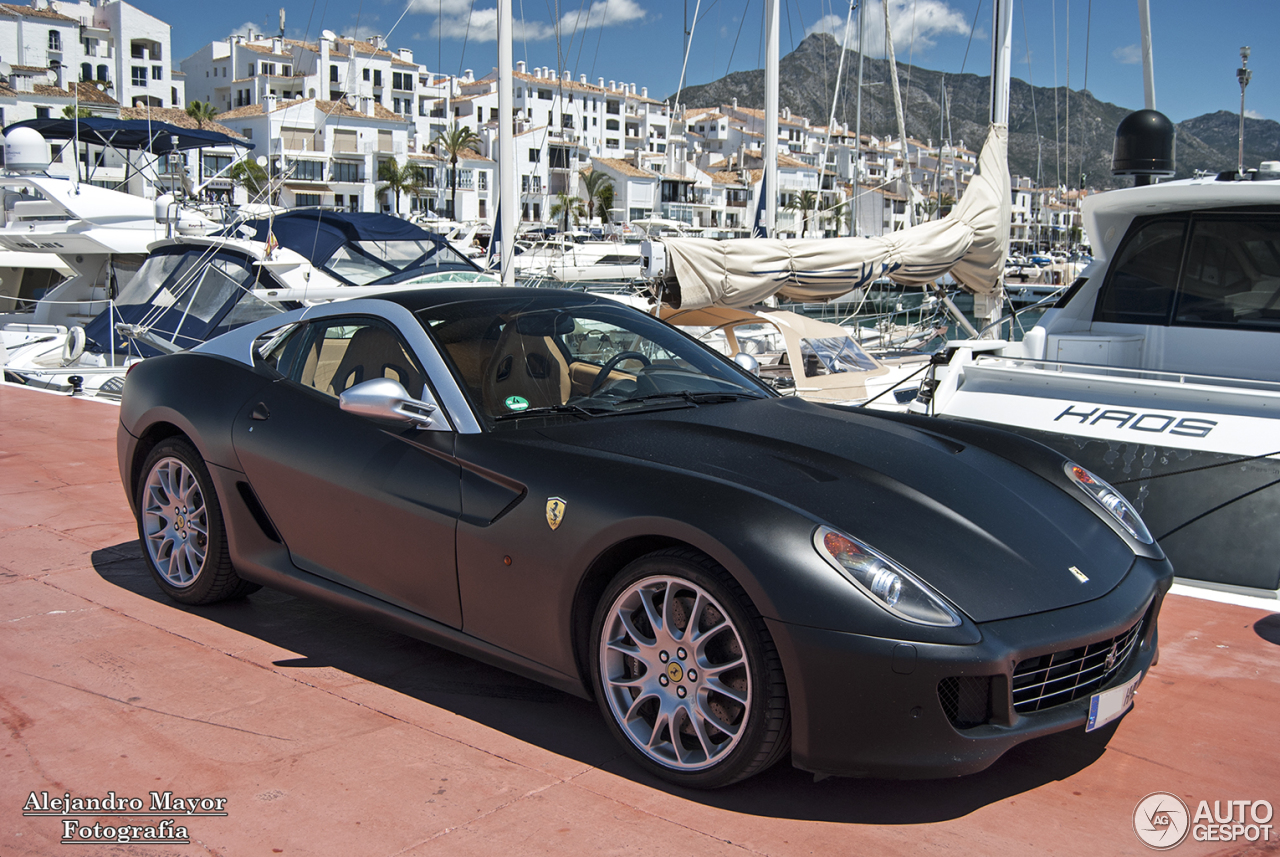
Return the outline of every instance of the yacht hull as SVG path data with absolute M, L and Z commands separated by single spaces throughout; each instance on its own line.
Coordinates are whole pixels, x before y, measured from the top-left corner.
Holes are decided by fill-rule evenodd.
M 985 423 L 1028 437 L 1056 449 L 1111 483 L 1133 502 L 1172 563 L 1178 577 L 1235 587 L 1280 591 L 1280 462 L 1276 457 L 1258 457 L 1183 448 L 1169 445 L 1091 438 L 1065 433 L 1038 430 L 1004 423 Z

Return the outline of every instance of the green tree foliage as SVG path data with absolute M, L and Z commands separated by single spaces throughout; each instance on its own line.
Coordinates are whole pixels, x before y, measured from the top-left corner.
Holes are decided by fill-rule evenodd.
M 478 135 L 467 126 L 460 127 L 456 123 L 447 131 L 437 133 L 431 144 L 438 154 L 442 152 L 449 156 L 450 168 L 449 180 L 451 192 L 449 217 L 456 219 L 457 163 L 460 155 L 468 149 L 473 149 L 481 143 Z

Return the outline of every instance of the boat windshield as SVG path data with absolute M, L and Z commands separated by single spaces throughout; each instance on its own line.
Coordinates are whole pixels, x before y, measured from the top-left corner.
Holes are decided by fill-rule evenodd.
M 804 359 L 805 375 L 811 377 L 848 372 L 858 372 L 874 370 L 879 364 L 849 337 L 832 337 L 830 338 L 801 338 L 801 354 Z
M 423 239 L 411 240 L 353 240 L 341 245 L 322 266 L 341 279 L 358 286 L 402 283 L 415 277 L 455 270 L 475 271 L 475 266 L 445 242 Z
M 418 311 L 420 320 L 452 363 L 458 379 L 477 412 L 490 427 L 520 422 L 520 417 L 547 416 L 581 418 L 720 403 L 775 395 L 767 386 L 732 363 L 663 322 L 624 305 L 587 296 L 543 295 L 464 300 Z

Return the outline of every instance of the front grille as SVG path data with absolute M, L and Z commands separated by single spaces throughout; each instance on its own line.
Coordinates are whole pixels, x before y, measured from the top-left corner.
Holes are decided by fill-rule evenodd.
M 1144 621 L 1140 620 L 1126 631 L 1112 638 L 1083 646 L 1023 660 L 1015 667 L 1012 686 L 1014 710 L 1019 713 L 1036 712 L 1089 695 L 1106 684 L 1120 672 L 1140 641 Z
M 987 676 L 963 676 L 944 678 L 938 685 L 939 699 L 945 713 L 952 725 L 959 729 L 981 725 L 989 721 L 992 715 L 991 704 L 991 678 Z

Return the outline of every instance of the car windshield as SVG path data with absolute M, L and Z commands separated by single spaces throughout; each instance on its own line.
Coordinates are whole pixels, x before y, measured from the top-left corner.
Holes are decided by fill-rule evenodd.
M 339 247 L 322 267 L 344 280 L 357 286 L 404 283 L 415 277 L 453 270 L 476 271 L 474 265 L 445 242 L 422 239 L 414 240 L 351 240 Z
M 613 415 L 673 407 L 688 407 L 775 395 L 765 385 L 730 362 L 661 321 L 619 303 L 583 295 L 551 295 L 543 294 L 459 301 L 418 311 L 420 320 L 452 363 L 458 378 L 480 416 L 490 427 L 517 422 L 522 417 L 562 414 L 576 418 Z

